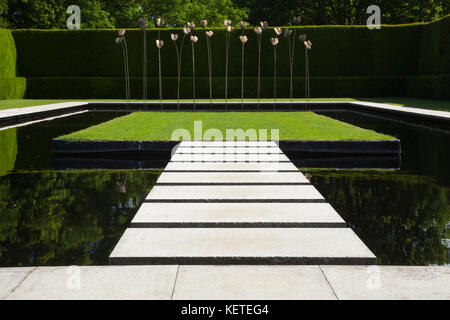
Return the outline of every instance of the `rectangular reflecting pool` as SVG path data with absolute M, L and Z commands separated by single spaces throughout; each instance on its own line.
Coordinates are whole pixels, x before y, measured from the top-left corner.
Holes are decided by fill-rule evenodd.
M 162 171 L 160 170 L 55 170 L 52 152 L 52 138 L 110 120 L 127 113 L 90 112 L 82 114 L 0 131 L 0 267 L 25 266 L 92 265 L 108 264 L 108 257 Z M 372 170 L 300 169 L 378 258 L 378 265 L 444 265 L 450 263 L 448 246 L 450 213 L 450 131 L 433 129 L 352 112 L 319 112 L 324 115 L 362 127 L 393 136 L 402 141 L 401 170 Z

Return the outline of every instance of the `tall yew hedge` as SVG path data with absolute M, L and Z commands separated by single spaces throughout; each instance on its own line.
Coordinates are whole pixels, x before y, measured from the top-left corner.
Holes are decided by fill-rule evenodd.
M 314 45 L 310 55 L 310 73 L 312 78 L 312 96 L 366 96 L 413 95 L 434 98 L 449 98 L 450 58 L 450 15 L 439 21 L 428 24 L 416 24 L 393 26 L 383 26 L 381 30 L 370 30 L 363 26 L 302 26 L 297 28 L 294 74 L 296 96 L 303 96 L 304 46 L 298 39 L 299 34 L 306 33 Z M 122 49 L 115 44 L 117 30 L 13 30 L 17 52 L 17 71 L 19 75 L 27 78 L 27 96 L 43 98 L 120 98 L 124 97 Z M 174 45 L 170 38 L 171 33 L 179 33 L 178 46 L 183 35 L 182 29 L 161 29 L 160 34 L 166 45 L 161 49 L 164 98 L 174 98 L 177 72 L 176 53 Z M 130 71 L 133 97 L 140 98 L 142 89 L 139 78 L 142 74 L 142 32 L 136 29 L 126 31 L 129 54 Z M 223 97 L 223 78 L 225 74 L 225 29 L 213 28 L 212 46 L 214 87 L 214 97 Z M 245 32 L 249 39 L 245 51 L 246 97 L 254 97 L 257 71 L 257 38 L 252 28 L 247 28 Z M 195 45 L 196 73 L 198 80 L 198 97 L 208 97 L 207 83 L 208 71 L 206 41 L 203 30 L 198 28 L 193 31 L 200 39 Z M 240 29 L 232 31 L 229 69 L 230 83 L 230 97 L 240 97 L 241 56 Z M 270 27 L 263 35 L 262 60 L 263 94 L 270 97 L 273 72 L 273 49 L 269 40 L 276 34 Z M 155 41 L 158 33 L 156 29 L 147 30 L 150 96 L 157 97 L 158 68 Z M 278 51 L 278 70 L 280 97 L 288 96 L 289 58 L 287 39 L 281 36 Z M 182 71 L 182 97 L 191 98 L 192 57 L 190 40 L 187 36 L 183 48 Z
M 16 78 L 16 50 L 15 43 L 10 30 L 0 29 L 0 100 L 4 99 L 8 99 L 19 98 L 23 97 L 25 89 L 25 79 L 21 78 Z

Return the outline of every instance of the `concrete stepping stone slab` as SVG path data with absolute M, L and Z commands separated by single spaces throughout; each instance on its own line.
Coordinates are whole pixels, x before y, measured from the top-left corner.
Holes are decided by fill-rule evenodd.
M 266 172 L 261 173 L 235 172 L 231 173 L 217 172 L 163 172 L 157 181 L 158 185 L 167 184 L 205 184 L 209 185 L 218 184 L 230 184 L 234 185 L 243 184 L 309 184 L 309 182 L 301 172 L 297 171 L 298 172 Z
M 251 162 L 215 162 L 211 163 L 205 162 L 188 162 L 184 163 L 180 162 L 169 162 L 164 171 L 165 172 L 176 172 L 181 171 L 190 172 L 188 171 L 197 172 L 209 172 L 220 171 L 227 172 L 246 171 L 250 172 L 273 171 L 291 171 L 295 172 L 299 171 L 296 166 L 289 162 L 275 162 L 271 163 Z
M 288 158 L 283 154 L 178 154 L 176 153 L 172 156 L 171 161 L 178 162 L 290 162 L 289 158 Z
M 376 263 L 376 258 L 351 229 L 345 228 L 199 228 L 128 228 L 114 249 L 109 258 L 111 264 L 267 264 L 331 264 L 335 265 L 350 264 L 366 265 Z
M 207 185 L 179 186 L 164 186 L 160 185 L 153 188 L 145 200 L 148 202 L 156 201 L 163 202 L 247 202 L 253 201 L 260 202 L 325 202 L 325 200 L 319 192 L 311 185 L 286 185 L 248 186 L 244 185 L 228 186 Z
M 143 203 L 131 223 L 130 227 L 137 228 L 210 227 L 239 227 L 243 228 L 256 227 L 306 227 L 310 228 L 317 227 L 325 228 L 340 227 L 345 227 L 346 223 L 332 207 L 327 203 Z
M 261 147 L 277 147 L 278 145 L 273 141 L 183 141 L 180 143 L 180 147 L 221 147 L 225 146 L 230 147 L 256 147 L 254 146 Z
M 274 147 L 247 147 L 249 148 L 241 147 L 209 147 L 197 148 L 199 147 L 191 148 L 182 148 L 178 147 L 175 154 L 280 154 L 284 153 L 278 148 Z

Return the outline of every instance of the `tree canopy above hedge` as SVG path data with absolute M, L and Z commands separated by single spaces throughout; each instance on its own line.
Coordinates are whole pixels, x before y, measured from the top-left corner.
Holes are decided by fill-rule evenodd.
M 67 16 L 66 10 L 69 5 L 79 5 L 82 12 L 82 28 L 132 28 L 138 26 L 138 19 L 142 16 L 146 16 L 154 24 L 156 17 L 163 17 L 166 23 L 165 27 L 181 26 L 188 21 L 194 20 L 207 19 L 212 26 L 220 26 L 225 18 L 238 22 L 244 19 L 254 25 L 266 19 L 270 25 L 291 25 L 293 15 L 302 15 L 304 24 L 320 25 L 343 24 L 348 25 L 365 24 L 368 16 L 366 12 L 367 8 L 374 3 L 380 6 L 382 14 L 382 23 L 391 24 L 431 21 L 450 13 L 450 0 L 339 0 L 189 0 L 1 0 L 0 5 L 0 27 L 51 29 L 65 28 Z

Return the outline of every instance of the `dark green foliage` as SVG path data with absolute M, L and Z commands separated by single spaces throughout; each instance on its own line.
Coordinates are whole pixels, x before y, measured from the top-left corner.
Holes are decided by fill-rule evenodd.
M 0 77 L 16 77 L 16 50 L 13 37 L 10 30 L 0 29 Z
M 27 78 L 27 98 L 41 99 L 50 97 L 58 99 L 125 99 L 125 83 L 123 78 L 117 77 L 113 78 L 73 77 L 64 77 L 34 78 Z M 382 96 L 395 96 L 404 89 L 404 77 L 316 77 L 311 79 L 312 97 L 359 97 Z M 177 82 L 176 78 L 163 78 L 163 99 L 176 99 Z M 209 98 L 209 78 L 196 78 L 196 96 L 203 98 Z M 240 98 L 241 78 L 228 78 L 229 98 Z M 185 78 L 181 81 L 180 98 L 185 99 L 192 99 L 192 78 Z M 131 99 L 142 99 L 142 78 L 131 78 Z M 245 78 L 245 98 L 256 98 L 257 84 L 256 78 Z M 213 78 L 213 98 L 224 98 L 225 78 Z M 261 78 L 262 98 L 272 98 L 272 91 L 273 79 L 269 77 Z M 278 79 L 278 97 L 289 97 L 289 78 L 284 77 Z M 304 98 L 304 78 L 294 78 L 294 98 Z M 148 93 L 149 99 L 159 99 L 157 78 L 149 78 L 148 83 L 150 89 Z
M 422 33 L 420 57 L 418 65 L 418 74 L 425 74 L 429 75 L 436 74 L 450 74 L 450 16 L 447 16 L 447 18 L 435 23 L 427 25 Z
M 0 29 L 0 100 L 8 99 L 21 98 L 24 96 L 25 88 L 25 78 L 16 78 L 16 49 L 14 40 L 10 30 Z
M 448 96 L 448 76 L 450 72 L 450 35 L 450 15 L 440 21 L 430 24 L 415 24 L 403 26 L 386 26 L 379 30 L 372 31 L 360 26 L 340 26 L 300 27 L 297 31 L 294 71 L 295 97 L 304 97 L 304 47 L 297 36 L 305 32 L 313 43 L 310 59 L 312 97 L 344 97 L 397 96 L 411 93 L 419 97 L 442 98 Z M 114 43 L 117 31 L 111 30 L 52 31 L 36 30 L 15 30 L 13 34 L 18 50 L 18 73 L 28 78 L 27 98 L 124 98 L 123 63 L 121 48 Z M 162 53 L 163 98 L 175 98 L 177 69 L 175 46 L 170 39 L 171 32 L 180 34 L 177 44 L 181 45 L 182 29 L 161 29 L 161 37 L 165 42 Z M 133 99 L 142 97 L 141 79 L 137 78 L 142 74 L 142 32 L 138 30 L 128 30 L 126 36 L 129 52 L 130 73 L 132 78 L 131 88 Z M 224 91 L 225 57 L 225 29 L 214 29 L 212 40 L 213 68 L 213 93 L 215 98 L 223 98 Z M 207 53 L 205 35 L 200 27 L 193 32 L 200 38 L 195 46 L 197 86 L 197 97 L 209 97 Z M 250 42 L 246 43 L 245 98 L 256 98 L 257 52 L 257 39 L 252 27 L 245 30 Z M 229 97 L 240 97 L 241 54 L 239 38 L 240 30 L 235 30 L 232 34 L 229 69 Z M 262 92 L 265 97 L 272 96 L 273 50 L 269 39 L 275 35 L 272 28 L 263 33 L 262 60 Z M 278 51 L 278 97 L 288 97 L 289 75 L 288 40 L 281 36 Z M 157 98 L 157 50 L 155 44 L 157 33 L 154 28 L 148 31 L 149 98 Z M 192 64 L 190 42 L 188 36 L 184 43 L 181 73 L 182 79 L 181 98 L 192 98 Z
M 0 251 L 0 266 L 5 267 L 9 266 L 72 265 L 99 265 L 108 263 L 107 258 L 129 224 L 141 202 L 155 183 L 159 175 L 159 171 L 130 171 L 126 172 L 101 170 L 96 172 L 88 171 L 81 172 L 73 171 L 47 171 L 32 173 L 12 173 L 0 178 Z M 125 189 L 120 190 L 120 185 L 124 185 Z
M 0 77 L 0 100 L 13 99 L 20 99 L 24 97 L 26 88 L 26 79 L 17 77 Z
M 16 128 L 0 131 L 0 144 L 1 148 L 0 157 L 0 177 L 6 174 L 10 171 L 14 169 L 14 165 L 15 165 L 18 147 L 17 146 L 17 137 Z
M 403 28 L 386 28 L 379 31 L 371 31 L 366 28 L 352 27 L 331 27 L 299 28 L 297 34 L 306 33 L 313 43 L 313 49 L 311 53 L 311 75 L 316 76 L 354 76 L 403 75 L 416 74 L 420 43 L 417 38 L 422 26 L 411 26 Z M 90 76 L 119 77 L 123 75 L 122 49 L 114 43 L 117 31 L 107 30 L 62 31 L 19 30 L 13 32 L 18 50 L 18 74 L 30 77 L 86 77 Z M 181 30 L 161 30 L 161 39 L 166 42 L 161 50 L 162 56 L 163 76 L 177 77 L 176 51 L 170 37 L 171 33 L 179 33 L 181 38 Z M 142 32 L 135 30 L 128 30 L 126 34 L 130 60 L 130 74 L 136 76 L 142 74 Z M 225 31 L 217 28 L 212 39 L 213 61 L 213 77 L 221 77 L 225 75 Z M 257 58 L 258 52 L 256 36 L 252 28 L 245 31 L 249 39 L 246 48 L 246 76 L 257 76 Z M 269 39 L 275 36 L 273 29 L 263 33 L 262 46 L 262 76 L 272 77 L 273 73 L 273 49 Z M 200 38 L 195 47 L 197 75 L 201 77 L 208 77 L 207 53 L 205 36 L 202 30 L 197 29 L 194 33 Z M 232 34 L 230 50 L 229 76 L 239 77 L 241 73 L 241 54 L 239 37 L 240 31 L 235 30 Z M 289 76 L 288 49 L 288 40 L 281 36 L 278 51 L 278 73 L 280 77 Z M 148 32 L 148 49 L 149 75 L 157 75 L 157 52 L 155 44 L 157 32 L 153 30 Z M 188 76 L 192 73 L 190 42 L 188 37 L 184 43 L 182 65 L 182 77 Z M 295 75 L 300 76 L 304 74 L 304 45 L 296 38 Z M 398 53 L 409 52 L 406 55 Z
M 407 96 L 414 97 L 436 99 L 450 99 L 450 73 L 445 75 L 429 75 L 409 77 L 406 80 L 405 87 L 406 89 L 405 93 Z

